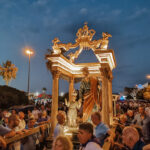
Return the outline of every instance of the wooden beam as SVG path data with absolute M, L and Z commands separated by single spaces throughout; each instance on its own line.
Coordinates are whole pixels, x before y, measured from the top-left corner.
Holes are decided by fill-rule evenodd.
M 41 130 L 40 126 L 30 129 L 28 129 L 24 132 L 21 133 L 23 134 L 17 134 L 13 137 L 9 138 L 5 138 L 6 144 L 8 144 L 12 143 L 16 141 L 18 141 L 26 137 L 36 133 L 40 132 Z M 41 125 L 44 126 L 45 129 L 50 127 L 49 126 L 48 124 L 43 124 L 45 125 Z

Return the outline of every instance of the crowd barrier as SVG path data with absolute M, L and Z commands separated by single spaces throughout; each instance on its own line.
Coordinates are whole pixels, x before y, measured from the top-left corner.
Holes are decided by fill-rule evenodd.
M 29 136 L 34 134 L 39 133 L 43 134 L 42 131 L 43 133 L 42 128 L 43 130 L 48 132 L 47 135 L 49 135 L 51 127 L 50 129 L 50 123 L 46 122 L 48 123 L 45 123 L 34 128 L 25 130 L 26 131 L 21 131 L 21 133 L 17 134 L 13 137 L 9 138 L 5 138 L 5 141 L 7 145 L 7 148 L 5 149 L 9 150 L 10 144 L 12 147 L 13 143 L 20 141 Z

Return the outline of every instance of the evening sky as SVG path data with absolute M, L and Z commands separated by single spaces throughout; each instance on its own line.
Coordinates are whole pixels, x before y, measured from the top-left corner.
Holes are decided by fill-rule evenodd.
M 97 32 L 93 38 L 97 39 L 101 38 L 102 32 L 107 32 L 111 34 L 113 38 L 109 38 L 109 48 L 114 50 L 117 66 L 113 71 L 113 92 L 122 92 L 125 86 L 132 87 L 138 84 L 143 84 L 149 81 L 144 77 L 150 73 L 150 29 L 150 0 L 75 0 L 0 0 L 0 64 L 9 60 L 19 68 L 16 79 L 11 81 L 10 86 L 26 91 L 27 89 L 28 65 L 28 57 L 23 52 L 23 50 L 27 45 L 34 49 L 35 54 L 31 59 L 31 69 L 30 92 L 40 92 L 43 87 L 47 87 L 47 93 L 52 93 L 52 77 L 50 72 L 46 69 L 45 60 L 45 54 L 47 53 L 47 49 L 51 49 L 52 41 L 55 37 L 59 37 L 60 41 L 64 43 L 75 42 L 76 34 L 77 30 L 83 26 L 84 22 L 88 22 L 89 29 L 93 29 Z M 94 55 L 92 58 L 90 53 L 86 51 L 81 54 L 77 61 L 79 62 L 90 61 L 94 60 Z M 67 81 L 60 80 L 59 92 L 68 92 L 68 85 Z M 0 85 L 6 84 L 0 76 Z M 79 89 L 79 83 L 74 87 Z

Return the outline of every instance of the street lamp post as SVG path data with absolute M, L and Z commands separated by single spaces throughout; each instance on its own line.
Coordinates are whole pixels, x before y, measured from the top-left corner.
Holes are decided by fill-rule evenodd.
M 34 52 L 28 49 L 27 51 L 26 49 L 26 53 L 29 57 L 29 61 L 28 70 L 28 81 L 27 92 L 29 96 L 30 88 L 30 58 L 33 53 Z

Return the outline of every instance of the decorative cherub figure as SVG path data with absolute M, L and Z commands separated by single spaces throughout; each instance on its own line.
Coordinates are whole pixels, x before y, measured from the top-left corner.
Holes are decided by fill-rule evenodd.
M 77 113 L 77 109 L 80 109 L 81 105 L 81 101 L 76 101 L 77 94 L 78 93 L 74 90 L 72 94 L 72 97 L 71 102 L 67 101 L 67 99 L 65 99 L 65 104 L 68 108 L 69 106 L 68 114 L 67 112 L 68 122 L 68 126 L 72 127 L 76 127 L 77 123 L 76 125 Z
M 60 47 L 58 43 L 60 43 L 60 42 L 59 38 L 54 38 L 54 40 L 52 41 L 53 43 L 52 49 L 53 47 L 53 53 L 56 54 L 60 54 L 61 52 L 61 51 Z
M 109 41 L 108 38 L 111 37 L 112 37 L 112 35 L 106 32 L 103 32 L 102 34 L 101 47 L 102 50 L 107 50 L 108 45 Z

